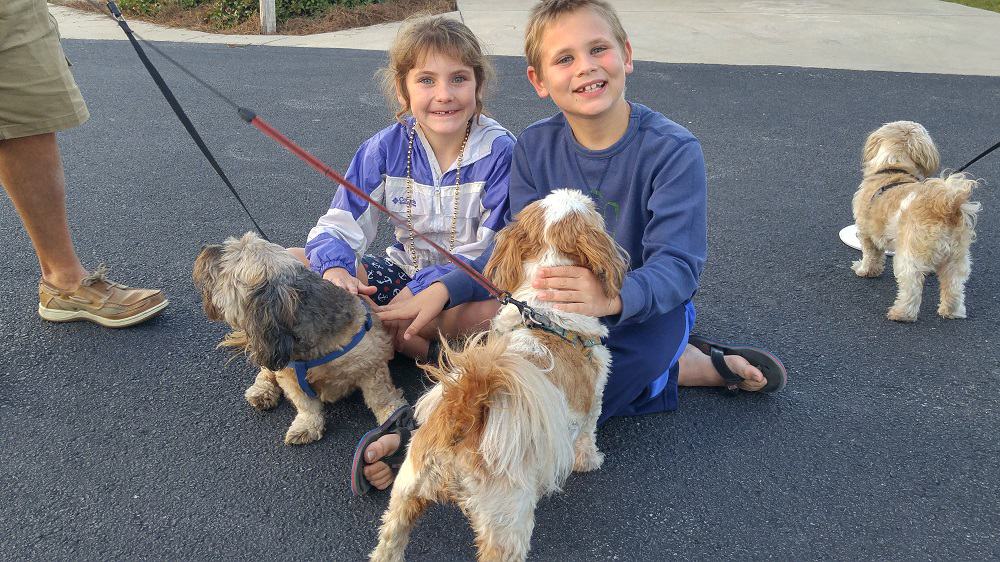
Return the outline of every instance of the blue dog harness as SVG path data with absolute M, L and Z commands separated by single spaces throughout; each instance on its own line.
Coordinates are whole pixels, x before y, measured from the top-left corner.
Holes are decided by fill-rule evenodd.
M 308 369 L 328 363 L 348 353 L 362 340 L 364 336 L 370 329 L 372 325 L 371 312 L 366 309 L 366 318 L 364 324 L 357 334 L 342 348 L 334 351 L 322 357 L 307 361 L 292 361 L 288 364 L 294 367 L 298 383 L 301 389 L 309 396 L 313 398 L 317 397 L 316 393 L 308 382 L 306 376 Z

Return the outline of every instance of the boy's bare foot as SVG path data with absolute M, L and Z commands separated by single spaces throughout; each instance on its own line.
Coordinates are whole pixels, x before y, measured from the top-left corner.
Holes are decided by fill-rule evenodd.
M 391 455 L 399 448 L 400 436 L 396 433 L 391 433 L 383 436 L 369 445 L 365 452 L 365 459 L 366 465 L 363 469 L 364 476 L 372 486 L 380 490 L 388 488 L 394 480 L 395 474 L 389 466 L 379 459 Z
M 678 384 L 682 386 L 699 386 L 710 387 L 725 386 L 726 382 L 713 365 L 710 357 L 692 345 L 688 344 L 679 361 Z M 762 372 L 748 362 L 745 358 L 735 355 L 725 355 L 725 361 L 730 370 L 744 379 L 739 385 L 740 389 L 747 391 L 759 391 L 767 384 L 767 380 Z

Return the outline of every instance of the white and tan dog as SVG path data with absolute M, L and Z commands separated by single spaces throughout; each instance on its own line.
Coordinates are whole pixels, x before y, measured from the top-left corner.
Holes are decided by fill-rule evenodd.
M 503 307 L 487 332 L 471 338 L 462 352 L 449 349 L 446 343 L 440 368 L 424 367 L 437 384 L 416 403 L 416 415 L 420 426 L 412 436 L 408 454 L 396 478 L 377 546 L 370 558 L 377 561 L 402 561 L 412 525 L 430 502 L 454 502 L 462 508 L 475 530 L 479 560 L 524 560 L 529 550 L 536 504 L 543 495 L 559 490 L 571 472 L 599 469 L 604 457 L 595 444 L 595 432 L 610 362 L 610 353 L 600 340 L 608 331 L 596 318 L 557 311 L 537 299 L 530 283 L 538 267 L 576 264 L 591 269 L 601 281 L 607 296 L 619 293 L 627 266 L 626 258 L 606 230 L 590 199 L 575 190 L 559 190 L 523 209 L 515 222 L 501 231 L 485 272 L 497 286 L 548 315 L 556 327 L 552 332 L 526 326 L 514 305 Z
M 298 411 L 284 438 L 287 444 L 304 444 L 320 439 L 324 431 L 323 402 L 332 403 L 360 388 L 366 403 L 380 423 L 405 402 L 400 391 L 391 381 L 388 364 L 393 355 L 392 342 L 375 315 L 371 315 L 371 326 L 358 343 L 343 356 L 306 370 L 306 381 L 317 397 L 310 397 L 299 383 L 290 361 L 315 359 L 346 346 L 365 326 L 367 310 L 359 298 L 325 280 L 307 268 L 282 247 L 248 233 L 241 238 L 229 238 L 221 245 L 207 245 L 196 259 L 193 274 L 195 284 L 202 292 L 204 312 L 210 320 L 225 321 L 234 331 L 219 345 L 244 350 L 260 370 L 253 385 L 246 390 L 245 397 L 250 404 L 263 411 L 277 406 L 283 391 Z
M 975 238 L 976 215 L 980 208 L 980 203 L 968 201 L 977 182 L 960 173 L 939 178 L 932 178 L 939 166 L 938 150 L 924 127 L 912 121 L 897 121 L 884 125 L 870 134 L 863 149 L 862 162 L 863 179 L 853 199 L 853 212 L 863 253 L 861 261 L 854 261 L 853 270 L 860 277 L 878 277 L 884 270 L 886 248 L 894 249 L 893 268 L 898 287 L 897 297 L 887 315 L 890 320 L 909 322 L 917 320 L 926 274 L 937 273 L 940 285 L 940 300 L 937 313 L 946 318 L 966 318 L 965 285 L 971 270 L 970 246 Z

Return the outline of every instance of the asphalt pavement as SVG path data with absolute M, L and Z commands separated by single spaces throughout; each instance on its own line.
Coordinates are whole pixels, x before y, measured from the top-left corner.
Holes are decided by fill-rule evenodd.
M 860 147 L 867 133 L 888 120 L 907 119 L 924 123 L 940 147 L 944 166 L 955 168 L 998 140 L 1000 132 L 1000 78 L 804 68 L 639 62 L 628 82 L 628 98 L 661 111 L 694 132 L 703 143 L 709 174 L 709 258 L 698 296 L 698 333 L 766 346 L 786 361 L 791 381 L 781 394 L 728 396 L 715 390 L 683 390 L 679 411 L 611 421 L 598 432 L 598 446 L 608 455 L 601 471 L 570 477 L 563 493 L 544 499 L 537 511 L 531 560 L 802 559 L 988 559 L 1000 557 L 1000 354 L 999 155 L 989 156 L 969 170 L 987 184 L 974 195 L 982 204 L 967 296 L 969 319 L 944 321 L 935 315 L 937 280 L 929 280 L 920 322 L 904 326 L 884 319 L 896 289 L 889 271 L 879 279 L 857 279 L 849 267 L 858 254 L 838 241 L 837 230 L 851 222 L 850 200 L 859 180 Z M 281 442 L 295 411 L 288 403 L 260 414 L 242 399 L 256 369 L 214 347 L 227 330 L 204 319 L 189 273 L 199 247 L 250 230 L 252 226 L 186 134 L 125 42 L 70 40 L 63 43 L 93 115 L 89 123 L 60 135 L 73 234 L 85 265 L 110 264 L 114 278 L 136 286 L 164 287 L 172 303 L 162 316 L 136 328 L 116 332 L 85 323 L 47 324 L 35 315 L 38 269 L 29 241 L 8 200 L 0 200 L 2 280 L 0 398 L 0 558 L 53 560 L 186 559 L 361 559 L 371 550 L 388 494 L 353 499 L 347 481 L 353 447 L 375 420 L 357 396 L 327 407 L 326 437 L 314 444 L 294 448 Z M 371 77 L 383 58 L 382 52 L 166 43 L 159 47 L 341 171 L 360 142 L 391 121 Z M 272 241 L 299 246 L 332 197 L 333 185 L 237 118 L 235 111 L 153 57 Z M 457 508 L 432 508 L 416 528 L 408 552 L 410 560 L 471 559 L 473 534 Z M 520 57 L 497 58 L 502 92 L 487 104 L 492 115 L 515 132 L 555 111 L 526 84 Z M 391 371 L 412 402 L 425 387 L 411 362 L 396 360 Z

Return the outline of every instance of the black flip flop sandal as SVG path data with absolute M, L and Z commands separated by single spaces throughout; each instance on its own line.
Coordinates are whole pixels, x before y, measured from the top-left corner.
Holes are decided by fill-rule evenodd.
M 412 407 L 406 405 L 399 408 L 390 415 L 383 424 L 365 433 L 357 444 L 354 454 L 352 465 L 351 488 L 354 495 L 359 496 L 367 493 L 373 488 L 364 475 L 363 468 L 367 465 L 364 461 L 364 453 L 369 445 L 385 435 L 396 433 L 400 435 L 400 444 L 395 452 L 379 459 L 387 464 L 396 473 L 405 458 L 408 444 L 412 433 L 416 428 L 416 422 Z
M 767 380 L 766 385 L 759 391 L 770 393 L 780 391 L 787 382 L 787 371 L 779 359 L 772 354 L 762 349 L 748 346 L 727 345 L 693 334 L 689 339 L 689 343 L 710 357 L 712 364 L 726 382 L 726 388 L 731 391 L 739 390 L 739 385 L 744 379 L 729 369 L 724 357 L 728 355 L 736 355 L 742 357 L 762 372 Z

